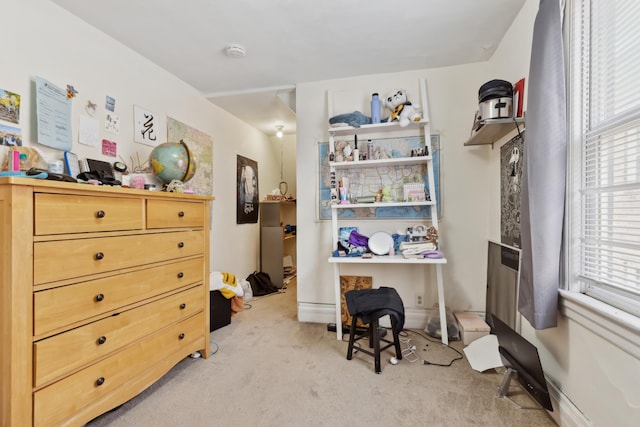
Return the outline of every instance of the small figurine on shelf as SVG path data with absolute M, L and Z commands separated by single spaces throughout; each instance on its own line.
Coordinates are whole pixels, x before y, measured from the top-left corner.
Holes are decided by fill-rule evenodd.
M 344 162 L 345 161 L 349 161 L 353 160 L 353 150 L 351 146 L 352 145 L 346 144 L 343 149 Z

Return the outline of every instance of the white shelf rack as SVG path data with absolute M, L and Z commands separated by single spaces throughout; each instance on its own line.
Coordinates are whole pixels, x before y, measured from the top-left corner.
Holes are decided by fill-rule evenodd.
M 357 203 L 333 204 L 331 208 L 333 247 L 338 248 L 339 222 L 343 220 L 338 217 L 338 211 L 345 209 L 361 209 L 387 207 L 431 206 L 432 215 L 430 222 L 438 230 L 437 205 L 435 186 L 427 94 L 425 81 L 421 80 L 420 85 L 423 114 L 423 119 L 419 122 L 410 122 L 408 126 L 400 127 L 397 122 L 363 125 L 358 128 L 347 126 L 329 128 L 329 137 L 330 151 L 334 152 L 335 137 L 340 136 L 385 134 L 402 132 L 404 134 L 423 135 L 428 156 L 335 162 L 329 162 L 330 172 L 335 174 L 336 170 L 352 168 L 371 168 L 389 166 L 409 167 L 420 164 L 426 164 L 428 183 L 431 201 Z M 328 262 L 333 265 L 334 277 L 334 287 L 336 307 L 336 338 L 342 340 L 340 272 L 340 266 L 344 264 L 412 264 L 422 265 L 436 270 L 439 312 L 441 331 L 447 331 L 442 268 L 447 262 L 446 258 L 433 259 L 427 258 L 407 258 L 401 255 L 394 255 L 372 256 L 372 258 L 352 257 L 329 257 Z M 443 344 L 448 344 L 448 338 L 447 333 L 443 333 L 441 339 Z M 331 105 L 333 100 L 329 99 L 329 113 L 328 117 L 332 117 Z M 354 222 L 353 217 L 348 220 Z

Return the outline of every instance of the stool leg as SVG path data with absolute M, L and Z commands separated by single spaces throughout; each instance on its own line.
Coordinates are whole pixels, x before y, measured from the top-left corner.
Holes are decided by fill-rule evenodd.
M 393 337 L 395 350 L 396 352 L 396 359 L 400 360 L 404 357 L 402 357 L 402 352 L 399 339 L 399 335 L 397 326 L 397 322 L 393 316 L 391 320 L 392 325 Z
M 352 322 L 350 327 L 349 342 L 348 348 L 347 359 L 350 360 L 352 359 L 354 343 L 355 341 L 355 336 L 357 320 L 357 316 L 353 315 L 355 316 L 352 316 Z
M 372 330 L 372 335 L 374 347 L 375 371 L 377 374 L 381 374 L 380 351 L 380 341 L 378 331 L 378 319 L 376 319 L 371 321 L 370 326 Z
M 374 348 L 374 335 L 373 322 L 374 324 L 373 320 L 368 326 L 368 330 L 369 344 L 369 348 Z

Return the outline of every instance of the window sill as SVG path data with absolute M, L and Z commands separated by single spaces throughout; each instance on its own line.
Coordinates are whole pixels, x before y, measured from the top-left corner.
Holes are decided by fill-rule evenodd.
M 617 347 L 635 357 L 640 359 L 640 318 L 636 317 L 583 294 L 564 290 L 560 290 L 560 310 L 562 314 L 586 328 Z

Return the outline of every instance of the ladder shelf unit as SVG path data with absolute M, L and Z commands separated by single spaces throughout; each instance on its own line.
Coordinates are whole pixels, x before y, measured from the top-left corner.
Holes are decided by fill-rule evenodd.
M 362 135 L 378 135 L 396 133 L 413 136 L 423 136 L 427 155 L 422 156 L 380 159 L 371 159 L 355 161 L 329 162 L 330 173 L 334 176 L 341 170 L 355 168 L 363 169 L 389 166 L 406 167 L 425 164 L 427 169 L 427 176 L 430 199 L 422 201 L 409 201 L 362 203 L 347 203 L 343 204 L 338 201 L 331 205 L 332 239 L 334 249 L 338 247 L 340 222 L 346 220 L 339 218 L 339 211 L 345 209 L 366 209 L 382 207 L 421 206 L 429 206 L 431 210 L 431 218 L 419 221 L 430 222 L 438 231 L 437 204 L 437 194 L 435 186 L 429 117 L 426 87 L 425 80 L 420 80 L 421 99 L 423 108 L 423 119 L 418 122 L 411 122 L 407 127 L 400 127 L 398 122 L 363 125 L 358 128 L 347 126 L 329 128 L 329 149 L 333 154 L 335 145 L 335 137 Z M 330 256 L 328 262 L 333 265 L 335 298 L 336 304 L 336 339 L 342 339 L 340 270 L 341 264 L 407 264 L 412 265 L 419 264 L 429 268 L 435 268 L 436 274 L 439 314 L 442 335 L 441 339 L 443 344 L 448 344 L 442 266 L 448 262 L 446 258 L 431 259 L 427 258 L 406 258 L 401 254 L 398 255 L 375 255 L 369 258 L 346 256 Z M 332 117 L 331 104 L 331 98 L 328 103 L 329 107 L 329 117 Z M 352 218 L 348 218 L 350 222 L 357 221 Z

